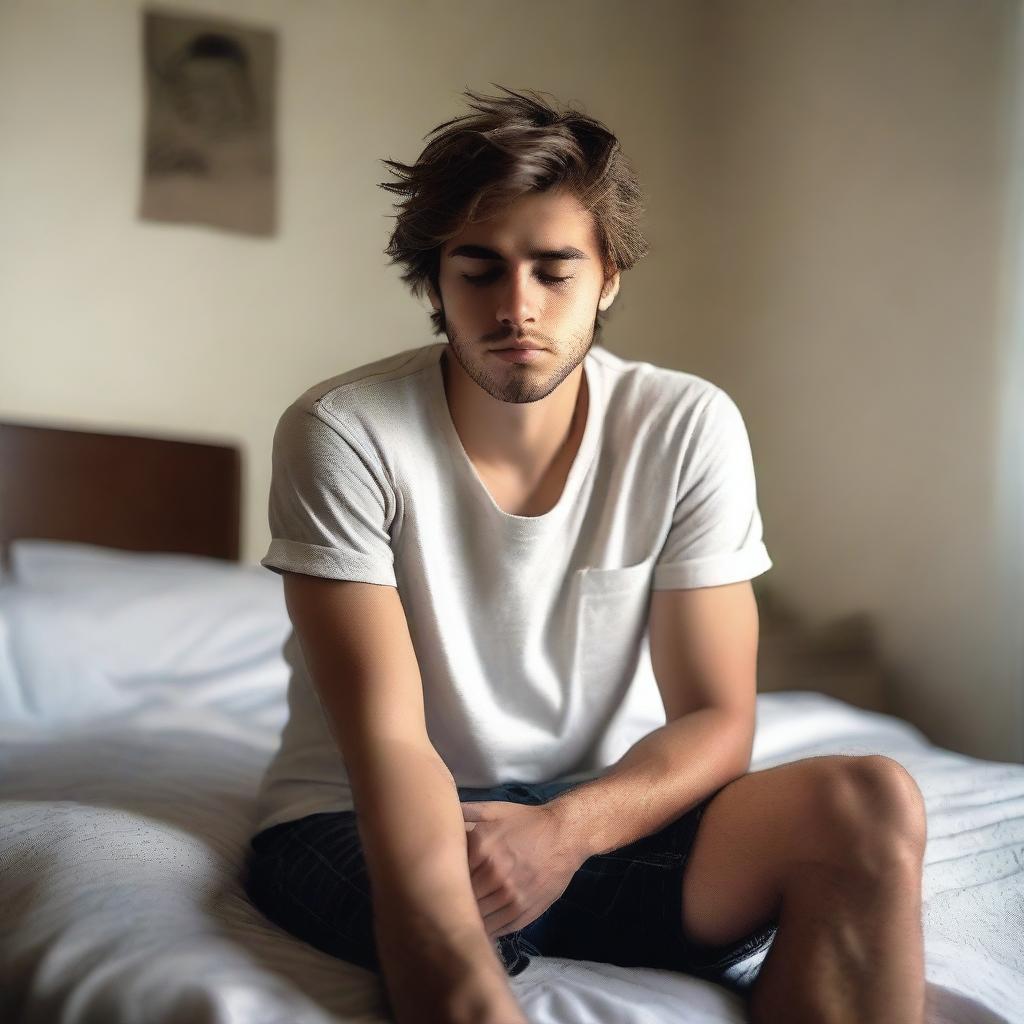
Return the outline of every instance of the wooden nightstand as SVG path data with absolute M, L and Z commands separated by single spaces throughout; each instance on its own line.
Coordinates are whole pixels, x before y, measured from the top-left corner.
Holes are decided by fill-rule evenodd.
M 892 713 L 886 694 L 886 673 L 878 657 L 873 624 L 867 613 L 854 613 L 813 628 L 806 627 L 772 588 L 758 583 L 756 578 L 753 582 L 761 625 L 758 655 L 758 693 L 791 690 L 817 691 L 870 711 Z

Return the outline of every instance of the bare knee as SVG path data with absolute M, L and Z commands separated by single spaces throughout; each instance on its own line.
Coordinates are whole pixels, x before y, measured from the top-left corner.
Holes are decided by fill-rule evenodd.
M 914 779 L 898 761 L 882 755 L 828 757 L 826 770 L 819 772 L 817 802 L 822 808 L 819 831 L 825 857 L 833 865 L 873 874 L 890 873 L 896 868 L 920 869 L 927 837 L 927 823 L 924 799 Z

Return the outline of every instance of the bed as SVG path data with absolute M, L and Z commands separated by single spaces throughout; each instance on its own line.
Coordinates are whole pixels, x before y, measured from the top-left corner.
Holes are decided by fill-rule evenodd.
M 387 1021 L 378 976 L 320 953 L 266 921 L 243 894 L 242 874 L 258 782 L 284 723 L 287 670 L 280 651 L 289 628 L 278 575 L 238 562 L 240 455 L 229 445 L 0 423 L 0 818 L 0 1020 L 14 1023 L 316 1024 Z M 813 689 L 813 678 L 788 690 L 765 661 L 774 688 L 758 696 L 758 725 L 751 771 L 823 753 L 886 753 L 911 771 L 927 800 L 929 832 L 923 881 L 928 1024 L 1024 1022 L 1024 766 L 967 757 L 932 745 L 917 729 L 895 716 Z M 533 1024 L 736 1022 L 746 1020 L 741 996 L 725 987 L 671 972 L 535 957 L 526 971 L 509 980 Z M 732 980 L 740 991 L 755 978 L 763 953 L 737 967 Z

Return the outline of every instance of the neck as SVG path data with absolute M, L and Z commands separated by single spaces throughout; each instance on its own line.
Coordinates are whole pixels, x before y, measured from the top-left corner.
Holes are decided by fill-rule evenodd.
M 559 386 L 543 398 L 531 403 L 504 402 L 492 396 L 472 379 L 458 361 L 446 349 L 442 356 L 442 373 L 449 412 L 466 453 L 474 464 L 514 475 L 525 481 L 538 478 L 569 447 L 574 453 L 584 433 L 589 407 L 589 389 L 582 363 L 571 372 Z

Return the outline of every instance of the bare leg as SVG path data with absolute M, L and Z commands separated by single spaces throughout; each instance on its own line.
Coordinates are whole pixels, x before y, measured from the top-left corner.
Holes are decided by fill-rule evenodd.
M 801 866 L 783 895 L 778 931 L 750 993 L 749 1008 L 751 1024 L 862 1024 L 923 1024 L 925 992 L 921 914 L 921 859 L 910 855 L 881 878 L 857 877 L 843 870 L 810 864 Z
M 729 784 L 710 803 L 703 816 L 683 881 L 684 934 L 696 942 L 718 946 L 741 940 L 770 919 L 778 920 L 778 931 L 748 997 L 752 1024 L 923 1024 L 925 993 L 921 892 L 921 875 L 927 828 L 924 801 L 912 777 L 898 763 L 887 757 L 835 755 L 809 758 L 746 775 Z

